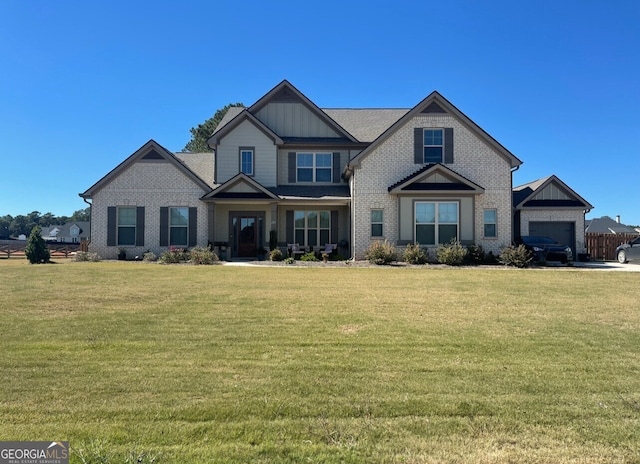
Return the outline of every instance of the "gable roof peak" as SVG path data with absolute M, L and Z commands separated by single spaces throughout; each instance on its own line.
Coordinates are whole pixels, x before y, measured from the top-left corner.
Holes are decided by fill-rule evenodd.
M 423 113 L 446 113 L 452 116 L 490 146 L 510 163 L 512 169 L 517 169 L 523 162 L 519 159 L 489 134 L 480 127 L 441 94 L 436 90 L 434 90 L 381 134 L 366 148 L 353 158 L 349 162 L 350 167 L 358 167 L 361 161 L 379 146 L 383 142 L 394 134 L 415 117 Z
M 338 133 L 343 135 L 350 141 L 355 143 L 359 141 L 343 127 L 339 124 L 292 84 L 286 79 L 278 84 L 252 105 L 247 110 L 250 114 L 255 114 L 271 102 L 292 103 L 300 103 L 306 107 L 329 126 Z
M 206 191 L 210 190 L 210 186 L 172 153 L 154 140 L 150 139 L 133 153 L 84 192 L 78 195 L 84 199 L 92 198 L 93 194 L 105 186 L 121 173 L 139 160 L 164 160 L 170 163 L 183 173 L 201 188 Z

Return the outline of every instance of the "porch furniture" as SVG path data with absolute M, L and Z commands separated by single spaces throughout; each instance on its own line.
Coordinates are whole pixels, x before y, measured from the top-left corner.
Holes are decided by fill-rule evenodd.
M 305 250 L 301 248 L 299 244 L 298 243 L 295 243 L 291 244 L 287 244 L 289 256 L 290 257 L 296 258 L 296 255 L 303 255 L 305 252 Z
M 337 244 L 325 244 L 325 247 L 319 246 L 314 247 L 314 252 L 318 255 L 326 254 L 328 255 L 332 255 L 337 249 Z

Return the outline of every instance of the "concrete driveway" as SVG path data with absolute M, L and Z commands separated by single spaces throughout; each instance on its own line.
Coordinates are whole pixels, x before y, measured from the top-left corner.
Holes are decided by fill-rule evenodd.
M 574 262 L 573 268 L 582 268 L 592 270 L 612 271 L 635 272 L 640 272 L 640 264 L 632 263 L 621 264 L 617 262 L 613 261 L 592 261 L 590 262 Z

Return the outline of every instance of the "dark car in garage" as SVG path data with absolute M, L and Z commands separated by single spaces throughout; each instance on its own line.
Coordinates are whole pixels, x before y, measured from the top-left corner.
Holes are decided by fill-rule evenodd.
M 616 248 L 616 256 L 619 263 L 625 263 L 629 261 L 633 261 L 640 260 L 640 237 L 639 237 L 626 243 L 622 244 Z
M 515 241 L 516 245 L 524 245 L 532 254 L 535 261 L 559 261 L 562 263 L 566 263 L 573 260 L 573 253 L 571 247 L 567 245 L 561 244 L 549 237 L 543 236 L 520 236 Z

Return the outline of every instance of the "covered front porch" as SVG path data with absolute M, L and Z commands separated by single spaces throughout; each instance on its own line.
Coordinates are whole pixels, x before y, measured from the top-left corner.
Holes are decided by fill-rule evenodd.
M 201 199 L 208 204 L 208 241 L 220 258 L 226 260 L 258 260 L 267 258 L 270 251 L 278 247 L 284 256 L 299 255 L 309 252 L 320 252 L 331 244 L 334 257 L 350 258 L 351 254 L 349 239 L 351 233 L 350 216 L 350 200 L 347 189 L 335 190 L 305 188 L 305 192 L 284 188 L 264 188 L 253 180 L 242 176 L 221 186 Z

